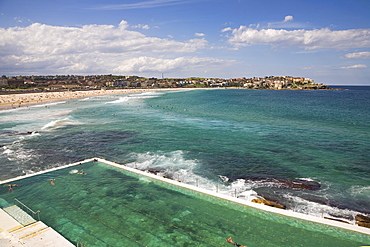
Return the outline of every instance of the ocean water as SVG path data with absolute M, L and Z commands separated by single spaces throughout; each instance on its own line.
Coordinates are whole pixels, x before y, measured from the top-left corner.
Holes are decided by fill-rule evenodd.
M 290 91 L 225 89 L 151 92 L 103 96 L 57 102 L 17 109 L 0 111 L 0 180 L 30 173 L 94 157 L 99 157 L 141 169 L 151 169 L 190 184 L 195 184 L 208 189 L 250 200 L 263 197 L 283 204 L 289 209 L 311 215 L 342 219 L 353 224 L 355 214 L 370 214 L 370 87 L 347 87 L 342 90 L 324 91 Z

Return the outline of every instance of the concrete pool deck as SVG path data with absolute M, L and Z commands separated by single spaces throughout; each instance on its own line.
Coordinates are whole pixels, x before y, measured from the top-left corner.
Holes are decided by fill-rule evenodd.
M 281 209 L 275 208 L 261 204 L 246 201 L 242 199 L 212 191 L 205 189 L 200 188 L 196 186 L 187 184 L 174 180 L 166 178 L 144 171 L 143 171 L 100 158 L 91 158 L 83 161 L 70 164 L 63 166 L 50 169 L 31 174 L 10 179 L 4 181 L 0 181 L 0 184 L 10 183 L 14 181 L 30 177 L 41 174 L 66 168 L 89 162 L 96 161 L 128 171 L 137 174 L 141 176 L 149 177 L 163 182 L 169 184 L 180 187 L 214 197 L 220 198 L 229 201 L 239 204 L 269 212 L 277 214 L 300 219 L 313 222 L 357 232 L 364 234 L 370 235 L 370 229 L 350 224 L 328 219 L 318 217 L 295 212 L 288 210 Z M 10 229 L 14 227 L 12 221 L 9 221 L 9 225 L 5 225 L 4 227 L 0 226 L 0 228 L 5 229 Z M 5 239 L 2 235 L 0 231 L 0 245 L 3 246 L 1 241 Z M 3 245 L 6 246 L 17 246 L 17 245 Z M 43 246 L 41 245 L 33 245 L 36 246 Z M 0 217 L 0 223 L 2 220 Z M 25 245 L 18 245 L 21 246 Z
M 0 246 L 5 247 L 32 247 L 36 246 L 41 247 L 70 247 L 75 246 L 67 240 L 55 230 L 49 227 L 40 221 L 35 222 L 26 226 L 24 226 L 17 221 L 7 213 L 4 210 L 0 209 Z

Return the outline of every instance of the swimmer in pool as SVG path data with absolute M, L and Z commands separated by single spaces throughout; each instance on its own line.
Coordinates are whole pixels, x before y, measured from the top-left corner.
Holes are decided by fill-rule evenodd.
M 232 237 L 229 238 L 224 240 L 232 244 L 237 247 L 246 247 L 248 246 L 242 245 L 241 245 L 237 243 L 232 240 Z
M 9 192 L 14 191 L 13 187 L 18 186 L 18 184 L 7 184 L 3 186 L 7 186 L 10 188 L 8 190 Z

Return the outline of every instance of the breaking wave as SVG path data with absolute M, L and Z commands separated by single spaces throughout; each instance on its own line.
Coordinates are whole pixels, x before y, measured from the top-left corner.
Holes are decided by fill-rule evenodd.
M 79 122 L 71 119 L 72 118 L 68 117 L 67 118 L 55 120 L 48 123 L 41 128 L 41 130 L 52 130 L 64 127 L 70 125 L 78 125 L 83 124 Z
M 59 101 L 57 102 L 53 102 L 44 104 L 32 105 L 31 104 L 30 108 L 36 108 L 45 107 L 57 105 L 66 103 L 66 101 Z
M 161 95 L 165 93 L 155 92 L 144 92 L 144 93 L 128 95 L 123 97 L 120 97 L 116 100 L 108 102 L 105 103 L 108 104 L 116 104 L 134 101 L 139 101 L 143 99 L 155 98 L 160 96 Z

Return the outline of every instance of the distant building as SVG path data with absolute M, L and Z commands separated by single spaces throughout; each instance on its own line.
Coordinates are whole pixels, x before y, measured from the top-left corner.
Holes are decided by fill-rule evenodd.
M 0 86 L 8 86 L 8 80 L 4 78 L 0 78 Z
M 127 87 L 129 85 L 128 81 L 124 80 L 122 80 L 118 79 L 120 80 L 115 80 L 113 84 L 113 86 L 122 87 Z
M 9 79 L 8 81 L 8 85 L 12 87 L 17 87 L 21 85 L 24 85 L 24 80 L 20 79 Z

